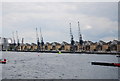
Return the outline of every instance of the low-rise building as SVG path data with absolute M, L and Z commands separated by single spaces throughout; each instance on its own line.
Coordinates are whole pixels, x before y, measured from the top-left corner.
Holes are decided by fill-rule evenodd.
M 64 41 L 61 43 L 61 51 L 70 51 L 70 44 Z
M 114 52 L 117 51 L 118 51 L 118 41 L 116 40 L 114 40 L 110 43 L 109 48 L 110 46 L 110 51 Z
M 90 47 L 90 51 L 93 51 L 91 52 L 96 51 L 97 44 L 95 43 L 91 43 Z
M 38 50 L 38 48 L 37 44 L 33 43 L 31 44 L 25 43 L 27 44 L 20 43 L 20 44 L 18 47 L 16 44 L 12 43 L 12 39 L 10 38 L 1 38 L 0 36 L 0 50 L 8 50 L 15 51 L 13 50 L 20 51 L 59 51 L 59 50 L 61 51 L 70 52 L 71 46 L 70 44 L 64 41 L 60 44 L 61 43 L 55 42 L 51 42 L 53 43 L 45 42 L 47 43 L 42 46 L 39 46 L 40 50 Z M 111 41 L 107 42 L 102 41 L 100 40 L 99 42 L 95 42 L 95 43 L 91 41 L 83 41 L 83 44 L 82 45 L 78 44 L 80 43 L 76 41 L 74 45 L 74 52 L 95 52 L 93 51 L 102 52 L 120 52 L 120 41 L 116 40 Z

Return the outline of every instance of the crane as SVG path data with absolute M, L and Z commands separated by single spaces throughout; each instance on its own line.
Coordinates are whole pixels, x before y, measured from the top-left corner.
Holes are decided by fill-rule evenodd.
M 40 33 L 41 45 L 43 51 L 43 49 L 44 43 L 41 31 L 41 27 L 40 29 Z
M 13 45 L 15 46 L 16 45 L 15 41 L 14 32 L 12 32 L 13 36 Z
M 23 37 L 21 42 L 22 42 L 23 45 L 24 43 L 24 39 Z
M 38 34 L 37 27 L 36 29 L 36 33 L 37 45 L 37 51 L 41 50 L 40 49 L 40 44 Z
M 80 25 L 78 20 L 78 30 L 79 40 L 79 44 L 82 45 L 83 45 L 82 35 L 81 34 L 80 29 Z
M 20 45 L 18 37 L 18 31 L 16 31 L 16 35 L 17 41 L 17 46 L 19 46 Z
M 75 44 L 74 40 L 71 27 L 71 23 L 69 23 L 70 27 L 70 31 L 71 41 L 71 49 L 69 50 L 74 51 L 74 42 Z

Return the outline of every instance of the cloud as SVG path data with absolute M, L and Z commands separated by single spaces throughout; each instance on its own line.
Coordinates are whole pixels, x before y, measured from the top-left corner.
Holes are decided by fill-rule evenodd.
M 86 24 L 85 29 L 92 29 L 92 26 L 88 25 L 87 26 Z
M 18 1 L 14 0 L 2 0 L 2 2 L 119 2 L 119 0 L 16 0 Z
M 112 13 L 115 12 L 114 14 L 116 14 L 117 13 L 115 9 L 114 11 L 111 6 L 113 6 L 114 5 L 110 3 L 105 4 L 102 4 L 102 8 L 100 8 L 95 4 L 99 4 L 97 3 L 92 3 L 94 4 L 88 3 L 84 6 L 85 5 L 80 6 L 81 4 L 85 4 L 83 3 L 4 3 L 3 9 L 3 26 L 4 32 L 3 32 L 6 37 L 10 35 L 11 37 L 11 31 L 16 31 L 17 29 L 19 33 L 20 32 L 21 37 L 25 37 L 26 41 L 29 42 L 34 42 L 36 41 L 35 32 L 35 28 L 38 27 L 38 28 L 41 27 L 45 42 L 46 41 L 51 41 L 49 42 L 58 41 L 60 42 L 64 40 L 68 42 L 70 41 L 69 28 L 69 24 L 71 21 L 72 25 L 72 29 L 75 41 L 76 40 L 78 40 L 78 29 L 77 22 L 80 21 L 80 26 L 83 37 L 84 40 L 88 40 L 97 41 L 100 39 L 104 39 L 109 37 L 113 38 L 117 38 L 117 27 L 118 29 L 117 23 L 118 25 L 116 18 L 115 20 L 113 19 L 109 16 L 106 17 L 106 15 L 102 13 L 105 9 Z M 110 10 L 105 6 L 108 4 L 111 9 Z M 100 9 L 101 13 L 98 14 L 98 9 Z M 91 10 L 95 13 L 93 14 L 92 15 L 90 10 Z M 94 9 L 92 5 L 95 5 L 95 8 Z M 92 10 L 91 7 L 91 5 L 92 6 Z M 114 15 L 113 14 L 109 14 L 112 15 Z
M 103 40 L 107 42 L 108 42 L 112 40 L 119 40 L 117 38 L 113 37 L 106 37 L 99 40 Z
M 0 36 L 2 36 L 2 3 L 0 3 Z

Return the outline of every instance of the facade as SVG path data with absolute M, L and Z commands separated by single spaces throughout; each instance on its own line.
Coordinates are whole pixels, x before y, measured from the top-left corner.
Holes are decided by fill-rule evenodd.
M 70 44 L 66 43 L 68 42 L 63 41 L 61 44 L 61 51 L 70 51 Z
M 91 52 L 96 51 L 97 44 L 96 43 L 92 43 L 90 46 L 90 50 Z
M 111 41 L 107 42 L 102 41 L 100 40 L 99 42 L 85 41 L 84 40 L 82 45 L 78 42 L 76 41 L 74 45 L 74 51 L 77 52 L 120 52 L 120 41 L 116 40 Z M 10 38 L 1 38 L 0 36 L 0 50 L 4 50 L 17 51 L 37 51 L 39 50 L 36 49 L 38 48 L 37 44 L 34 43 L 30 44 L 26 43 L 26 44 L 21 43 L 18 47 L 17 45 L 12 43 L 12 39 Z M 47 42 L 42 47 L 41 45 L 39 46 L 40 50 L 39 51 L 59 51 L 68 52 L 72 51 L 70 50 L 71 48 L 71 44 L 68 43 L 64 41 L 62 43 L 54 42 L 51 43 Z
M 113 52 L 119 51 L 119 47 L 118 49 L 119 45 L 120 42 L 116 40 L 115 40 L 111 42 L 109 46 L 110 50 Z
M 77 42 L 76 41 L 74 47 L 75 51 L 76 52 L 95 52 L 93 51 L 102 52 L 120 52 L 120 48 L 119 50 L 120 46 L 120 42 L 116 40 L 112 40 L 114 41 L 107 42 L 107 43 L 103 41 L 95 42 L 95 43 L 91 41 L 84 41 L 83 45 L 81 45 Z M 51 43 L 47 42 L 48 43 L 44 44 L 43 48 L 40 46 L 40 50 L 41 49 L 44 49 L 39 51 L 60 51 L 58 50 L 65 52 L 70 52 L 71 45 L 68 43 L 64 41 L 65 42 L 60 43 L 62 44 L 55 42 Z M 33 43 L 31 44 L 27 44 L 29 43 L 21 45 L 20 44 L 20 49 L 18 50 L 25 51 L 37 51 L 37 45 Z

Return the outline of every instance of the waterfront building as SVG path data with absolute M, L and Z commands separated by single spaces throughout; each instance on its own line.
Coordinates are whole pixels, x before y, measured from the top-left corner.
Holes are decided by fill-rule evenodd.
M 26 44 L 21 44 L 19 45 L 19 49 L 16 50 L 23 51 L 24 51 L 26 46 Z
M 2 38 L 0 36 L 0 52 L 2 49 Z
M 100 40 L 101 41 L 97 42 L 96 51 L 101 52 L 103 51 L 103 48 L 102 48 L 105 43 L 106 42 L 104 42 Z
M 111 41 L 107 42 L 105 42 L 101 40 L 97 42 L 87 41 L 83 41 L 83 42 L 82 46 L 78 41 L 75 41 L 74 46 L 74 52 L 120 52 L 120 41 L 116 40 Z M 37 44 L 33 43 L 29 44 L 29 43 L 22 44 L 24 43 L 20 43 L 20 44 L 18 47 L 17 45 L 15 46 L 13 42 L 12 44 L 12 39 L 10 38 L 1 38 L 0 36 L 0 50 L 4 50 L 17 51 L 38 51 L 38 46 Z M 64 41 L 62 43 L 54 42 L 51 43 L 47 42 L 44 44 L 42 48 L 41 47 L 40 45 L 39 48 L 43 50 L 39 50 L 40 51 L 56 51 L 67 52 L 71 52 L 71 44 Z
M 61 43 L 61 51 L 70 51 L 70 44 L 64 41 Z
M 37 44 L 33 43 L 31 45 L 31 51 L 36 51 L 37 49 Z
M 0 50 L 9 50 L 10 44 L 12 44 L 12 39 L 10 38 L 4 38 L 0 37 Z
M 117 51 L 120 52 L 120 41 L 118 41 L 117 47 Z
M 90 41 L 84 41 L 83 47 L 83 51 L 90 52 L 90 45 L 93 43 Z
M 113 52 L 119 51 L 118 48 L 118 41 L 116 40 L 111 41 L 113 42 L 110 42 L 109 48 L 110 46 L 110 51 Z
M 48 42 L 46 42 L 46 44 L 44 46 L 45 51 L 50 51 L 52 48 L 51 44 Z
M 56 42 L 52 42 L 54 43 L 51 43 L 52 47 L 52 51 L 56 51 L 60 50 L 61 46 L 61 44 Z
M 102 51 L 105 52 L 107 52 L 109 49 L 109 45 L 107 43 L 103 43 L 102 47 Z
M 90 46 L 90 50 L 91 52 L 96 51 L 96 46 L 97 48 L 96 42 L 94 43 L 92 42 Z
M 28 43 L 26 43 L 25 46 L 24 50 L 25 48 L 25 51 L 31 51 L 31 45 Z
M 79 47 L 78 49 L 79 42 L 76 41 L 74 45 L 74 51 L 78 51 Z

